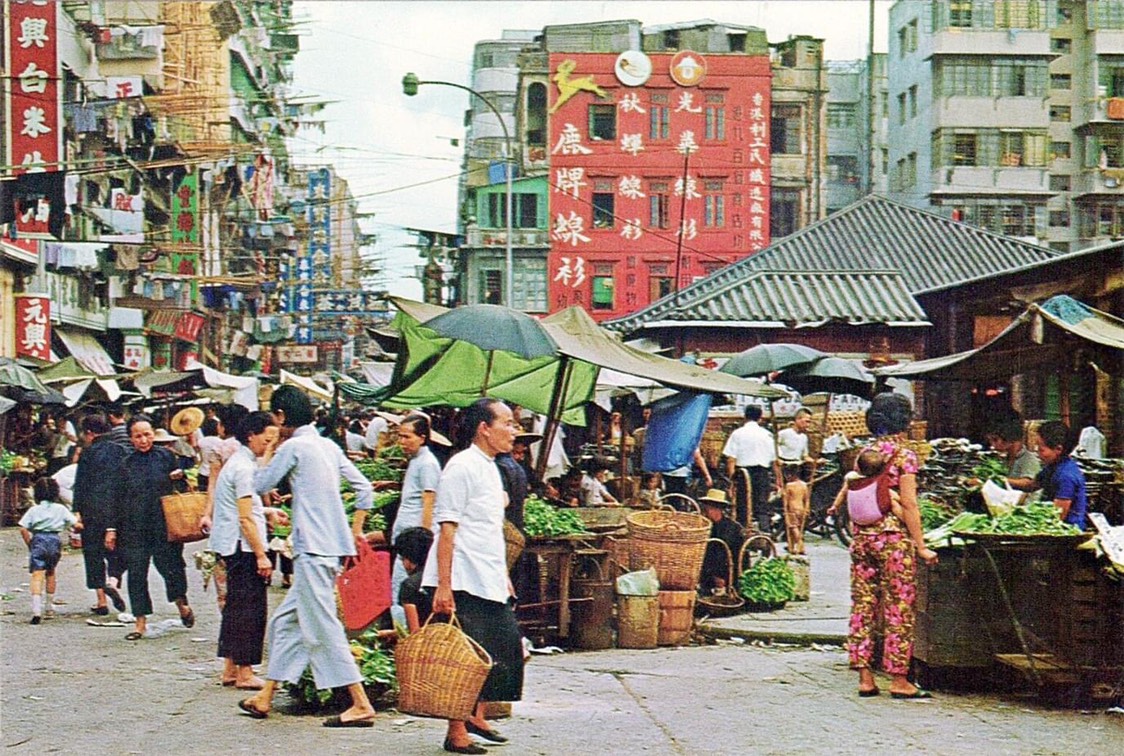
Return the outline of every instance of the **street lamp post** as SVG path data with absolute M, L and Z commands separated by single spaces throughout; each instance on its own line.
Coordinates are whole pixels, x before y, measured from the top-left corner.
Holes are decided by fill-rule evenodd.
M 506 228 L 505 241 L 505 303 L 512 307 L 513 297 L 513 195 L 514 147 L 505 121 L 502 114 L 488 99 L 470 87 L 446 81 L 429 81 L 421 80 L 413 73 L 407 73 L 402 80 L 403 92 L 408 96 L 416 96 L 419 85 L 439 85 L 452 87 L 463 90 L 478 98 L 496 115 L 504 134 L 504 155 L 506 188 L 505 203 Z

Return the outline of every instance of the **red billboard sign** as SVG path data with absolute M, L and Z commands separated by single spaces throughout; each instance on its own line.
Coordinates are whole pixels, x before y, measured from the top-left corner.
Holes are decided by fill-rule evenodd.
M 15 296 L 15 320 L 16 352 L 18 356 L 29 357 L 49 362 L 51 345 L 51 327 L 50 320 L 51 300 L 47 296 L 35 294 L 21 294 Z
M 62 157 L 62 134 L 60 70 L 58 43 L 60 3 L 47 0 L 7 0 L 4 4 L 5 29 L 5 70 L 10 73 L 4 105 L 4 120 L 7 124 L 6 143 L 8 147 L 5 162 L 14 167 L 12 173 L 17 174 L 33 171 L 59 171 Z

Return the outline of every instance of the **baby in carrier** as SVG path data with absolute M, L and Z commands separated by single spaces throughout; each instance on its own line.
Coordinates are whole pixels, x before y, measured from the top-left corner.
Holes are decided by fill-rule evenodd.
M 846 501 L 849 518 L 853 524 L 865 526 L 875 524 L 891 513 L 901 520 L 902 514 L 898 492 L 890 488 L 886 472 L 887 460 L 882 453 L 874 449 L 865 449 L 857 458 L 854 471 L 848 472 L 844 477 L 844 483 L 827 514 L 834 515 Z

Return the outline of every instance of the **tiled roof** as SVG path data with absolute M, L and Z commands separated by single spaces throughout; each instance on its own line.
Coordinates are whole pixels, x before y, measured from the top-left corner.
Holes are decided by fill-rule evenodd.
M 682 293 L 679 308 L 671 307 L 644 322 L 651 327 L 660 322 L 736 325 L 785 325 L 790 327 L 816 325 L 826 321 L 838 321 L 852 324 L 885 323 L 920 326 L 929 325 L 925 312 L 911 295 L 907 293 L 901 275 L 895 271 L 761 271 L 722 285 L 707 286 L 709 279 L 700 283 L 700 290 L 689 298 Z
M 928 212 L 872 195 L 787 237 L 756 254 L 721 269 L 677 293 L 667 296 L 640 311 L 602 325 L 628 333 L 653 322 L 709 320 L 718 324 L 725 320 L 742 320 L 728 315 L 746 308 L 736 300 L 750 298 L 740 292 L 759 273 L 774 273 L 773 287 L 800 271 L 824 271 L 816 286 L 827 287 L 808 299 L 809 306 L 831 303 L 861 294 L 863 322 L 899 322 L 925 319 L 916 302 L 911 302 L 911 317 L 902 319 L 903 300 L 1057 258 L 1058 252 L 993 233 Z M 855 289 L 862 276 L 898 274 L 898 285 Z M 774 291 L 770 320 L 785 320 L 785 298 Z M 830 307 L 808 312 L 805 323 L 838 317 Z M 695 315 L 679 316 L 675 310 Z

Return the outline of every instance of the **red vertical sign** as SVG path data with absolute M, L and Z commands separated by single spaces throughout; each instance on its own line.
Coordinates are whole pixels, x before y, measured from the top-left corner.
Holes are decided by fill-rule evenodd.
M 30 357 L 49 362 L 51 339 L 50 312 L 51 300 L 48 296 L 21 294 L 15 296 L 15 315 L 16 353 L 20 356 Z
M 62 134 L 60 68 L 58 51 L 59 3 L 52 0 L 5 0 L 5 69 L 9 78 L 4 105 L 4 114 L 7 127 L 6 142 L 8 149 L 5 162 L 16 167 L 12 172 L 18 174 L 30 171 L 58 171 L 62 157 Z

